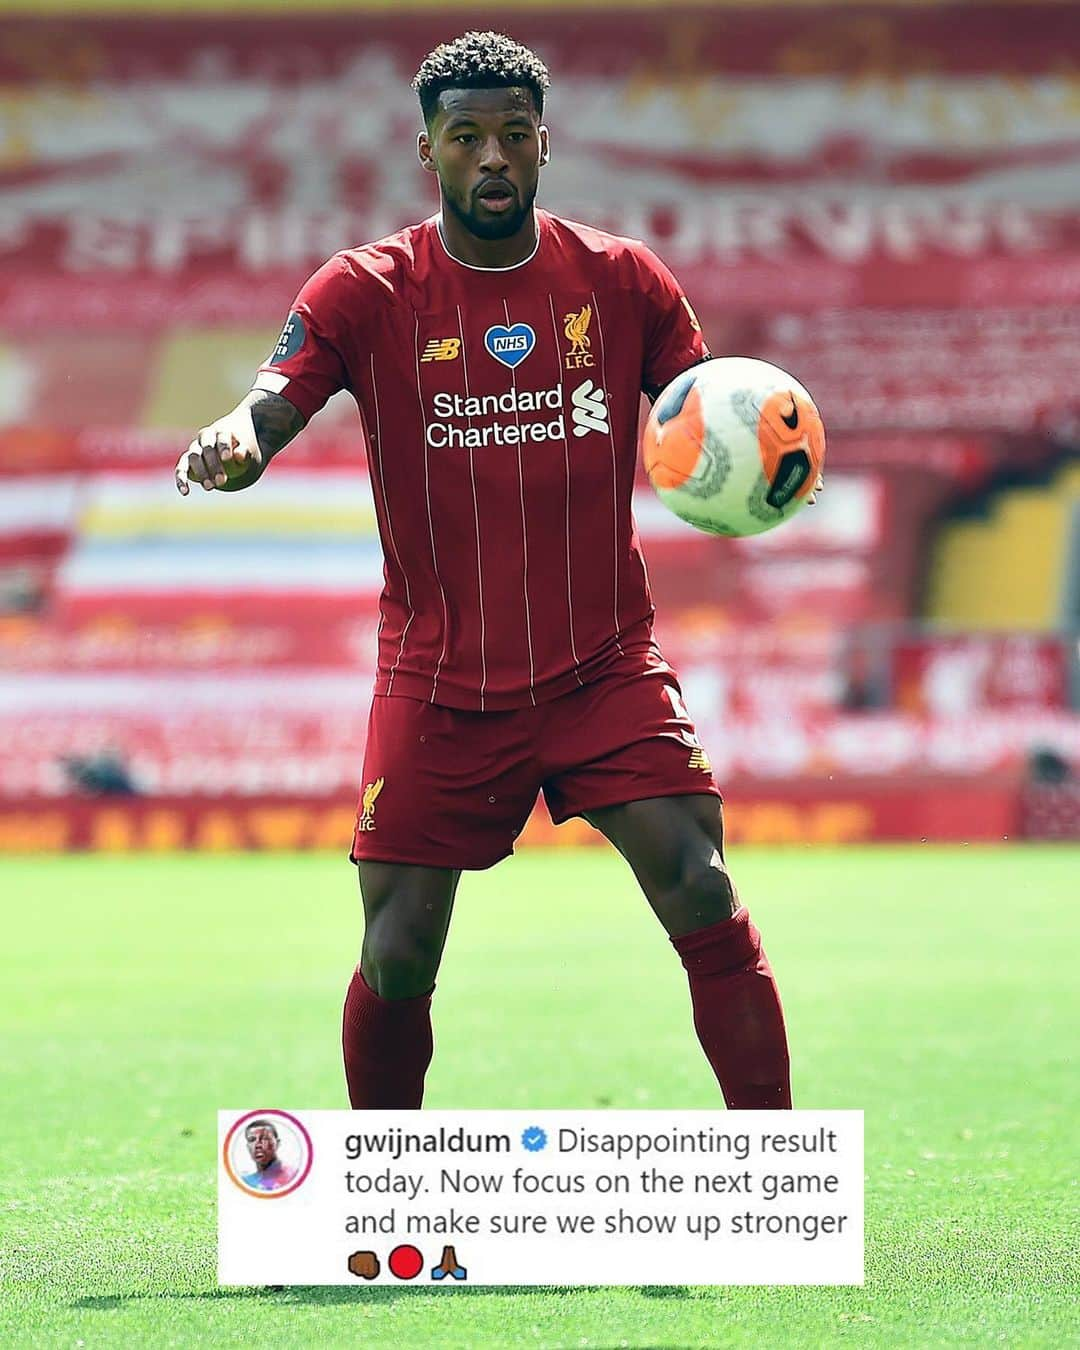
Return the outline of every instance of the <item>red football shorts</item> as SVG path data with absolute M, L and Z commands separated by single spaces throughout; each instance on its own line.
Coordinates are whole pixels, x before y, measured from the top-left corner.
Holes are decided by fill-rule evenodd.
M 497 712 L 462 711 L 407 697 L 373 697 L 351 858 L 459 869 L 485 869 L 511 853 L 541 790 L 554 824 L 601 807 L 655 797 L 703 793 L 720 796 L 684 705 L 675 673 L 658 657 L 643 670 L 639 661 L 632 672 L 615 670 L 559 698 L 536 706 Z

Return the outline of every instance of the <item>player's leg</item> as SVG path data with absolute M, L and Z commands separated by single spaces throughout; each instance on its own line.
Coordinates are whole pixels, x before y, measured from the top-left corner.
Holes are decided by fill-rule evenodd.
M 584 814 L 624 855 L 687 970 L 696 1032 L 729 1106 L 734 1109 L 783 1109 L 791 1107 L 788 1048 L 783 1013 L 776 983 L 758 932 L 729 879 L 723 856 L 722 806 L 718 796 L 683 795 L 642 800 L 591 810 Z
M 539 777 L 528 757 L 529 736 L 516 713 L 473 714 L 406 697 L 375 696 L 370 714 L 362 784 L 351 856 L 359 870 L 365 925 L 361 958 L 350 983 L 343 1017 L 343 1047 L 350 1099 L 354 1108 L 411 1109 L 421 1105 L 425 1072 L 432 1056 L 431 997 L 446 938 L 460 871 L 487 868 L 509 853 L 538 793 Z
M 360 965 L 368 984 L 381 998 L 397 1000 L 412 998 L 431 990 L 440 964 L 461 870 L 366 861 L 360 860 L 358 869 L 365 924 Z
M 757 931 L 737 897 L 724 865 L 722 807 L 706 755 L 699 743 L 674 674 L 655 649 L 626 656 L 625 669 L 581 689 L 552 705 L 544 740 L 554 772 L 545 775 L 544 795 L 555 822 L 580 814 L 600 828 L 627 859 L 687 969 L 697 1034 L 730 1107 L 790 1107 L 787 1042 L 778 992 Z
M 359 860 L 358 868 L 365 923 L 361 958 L 347 992 L 343 1018 L 343 1050 L 350 1101 L 354 1108 L 415 1109 L 421 1106 L 424 1078 L 432 1056 L 431 998 L 448 931 L 460 870 Z
M 740 905 L 727 870 L 723 850 L 722 802 L 717 795 L 695 794 L 683 796 L 657 797 L 584 811 L 585 819 L 605 835 L 628 862 L 653 911 L 673 941 L 709 925 L 730 919 Z

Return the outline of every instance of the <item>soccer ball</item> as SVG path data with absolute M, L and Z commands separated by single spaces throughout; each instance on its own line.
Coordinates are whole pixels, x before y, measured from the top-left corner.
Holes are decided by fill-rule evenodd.
M 661 501 L 677 516 L 698 529 L 715 534 L 740 537 L 765 532 L 798 513 L 814 490 L 825 457 L 825 435 L 822 420 L 806 389 L 782 370 L 764 361 L 742 357 L 710 359 L 675 378 L 656 399 L 644 431 L 643 450 L 646 472 Z

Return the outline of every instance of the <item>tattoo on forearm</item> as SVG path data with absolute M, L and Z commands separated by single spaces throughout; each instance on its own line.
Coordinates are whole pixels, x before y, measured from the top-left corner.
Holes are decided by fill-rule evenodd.
M 261 462 L 249 464 L 243 473 L 233 476 L 218 490 L 228 492 L 240 491 L 256 483 L 275 454 L 287 445 L 305 427 L 305 421 L 297 408 L 282 396 L 267 391 L 253 390 L 243 402 L 250 409 L 253 425 L 261 454 Z
M 261 451 L 267 459 L 282 449 L 304 428 L 305 422 L 299 410 L 281 395 L 256 389 L 248 398 L 253 424 Z

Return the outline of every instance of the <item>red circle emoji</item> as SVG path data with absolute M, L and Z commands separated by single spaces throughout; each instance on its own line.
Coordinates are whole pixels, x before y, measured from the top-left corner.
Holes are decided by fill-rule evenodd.
M 415 1278 L 423 1268 L 423 1258 L 421 1252 L 414 1246 L 407 1244 L 403 1244 L 394 1248 L 389 1254 L 388 1263 L 390 1271 L 397 1277 L 404 1280 L 409 1280 Z

